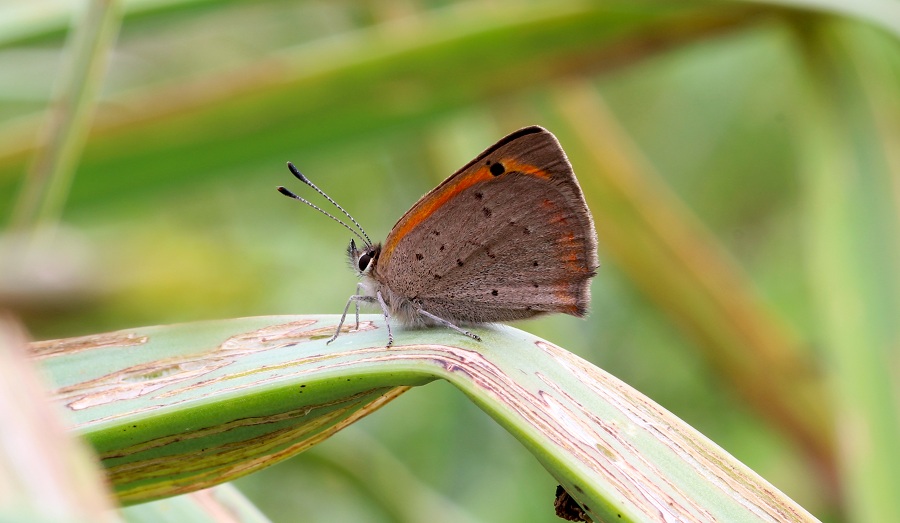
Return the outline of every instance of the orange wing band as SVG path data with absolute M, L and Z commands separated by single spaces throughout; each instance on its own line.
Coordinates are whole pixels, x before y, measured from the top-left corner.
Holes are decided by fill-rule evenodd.
M 427 200 L 420 202 L 414 212 L 406 215 L 397 224 L 391 234 L 391 243 L 386 245 L 382 251 L 381 256 L 382 263 L 386 263 L 395 247 L 410 231 L 419 225 L 441 207 L 461 192 L 479 183 L 489 181 L 496 178 L 490 171 L 489 166 L 482 166 L 476 170 L 449 183 L 439 191 L 429 196 Z M 518 162 L 512 159 L 504 159 L 499 162 L 505 167 L 505 174 L 516 172 L 549 180 L 550 174 L 534 166 Z

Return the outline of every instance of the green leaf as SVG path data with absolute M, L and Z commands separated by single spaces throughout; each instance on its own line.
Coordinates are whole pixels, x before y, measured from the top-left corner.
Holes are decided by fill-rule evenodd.
M 374 316 L 364 316 L 358 331 L 346 332 L 333 343 L 325 345 L 338 319 L 333 316 L 281 316 L 238 319 L 135 329 L 113 333 L 33 344 L 33 349 L 58 385 L 58 397 L 73 413 L 79 430 L 95 447 L 122 502 L 128 504 L 194 491 L 227 481 L 303 451 L 414 386 L 442 378 L 450 382 L 516 437 L 597 521 L 643 521 L 664 518 L 742 520 L 814 521 L 813 517 L 719 447 L 638 392 L 602 370 L 548 342 L 507 326 L 477 328 L 481 343 L 442 329 L 397 332 L 395 347 L 385 349 L 386 333 Z

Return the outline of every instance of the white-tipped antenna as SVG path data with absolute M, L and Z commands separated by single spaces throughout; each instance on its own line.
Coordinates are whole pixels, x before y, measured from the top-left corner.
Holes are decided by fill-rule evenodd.
M 282 186 L 278 186 L 277 190 L 284 195 L 302 202 L 332 219 L 343 226 L 365 243 L 367 247 L 372 245 L 371 241 L 366 233 L 359 223 L 344 209 L 325 193 L 316 186 L 307 178 L 289 161 L 287 165 L 294 176 L 320 194 L 341 211 L 359 229 L 359 233 L 344 222 L 305 199 L 299 196 Z

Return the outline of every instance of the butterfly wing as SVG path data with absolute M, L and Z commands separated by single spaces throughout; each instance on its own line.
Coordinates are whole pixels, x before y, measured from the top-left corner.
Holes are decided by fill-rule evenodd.
M 376 271 L 378 279 L 388 285 L 393 295 L 409 300 L 435 315 L 451 321 L 476 323 L 514 320 L 550 312 L 561 312 L 583 317 L 589 304 L 589 282 L 598 266 L 593 221 L 571 167 L 556 138 L 542 127 L 529 127 L 512 133 L 484 152 L 419 200 L 397 223 L 384 244 Z

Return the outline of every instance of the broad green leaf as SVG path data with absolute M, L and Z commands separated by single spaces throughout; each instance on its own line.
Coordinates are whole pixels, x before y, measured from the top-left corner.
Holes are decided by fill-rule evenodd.
M 516 437 L 597 521 L 645 521 L 663 519 L 746 521 L 814 521 L 811 515 L 699 433 L 621 381 L 551 343 L 510 327 L 492 326 L 474 330 L 484 339 L 480 343 L 444 330 L 398 331 L 394 348 L 385 348 L 386 334 L 381 323 L 366 315 L 358 331 L 346 332 L 329 346 L 325 344 L 337 321 L 334 316 L 276 316 L 141 328 L 87 337 L 36 343 L 31 348 L 58 384 L 57 398 L 73 412 L 79 430 L 95 447 L 122 502 L 128 504 L 194 491 L 227 481 L 301 452 L 413 387 L 438 379 L 448 380 Z

